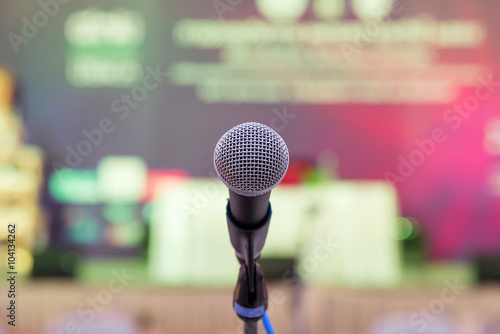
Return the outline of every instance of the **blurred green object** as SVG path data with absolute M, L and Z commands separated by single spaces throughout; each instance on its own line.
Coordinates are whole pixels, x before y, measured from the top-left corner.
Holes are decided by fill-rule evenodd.
M 141 201 L 145 195 L 147 183 L 147 167 L 142 159 L 134 156 L 110 156 L 101 160 L 96 170 L 72 169 L 61 169 L 57 171 L 50 176 L 48 184 L 50 193 L 57 201 L 67 204 L 94 204 L 102 202 L 129 203 L 135 203 Z
M 49 179 L 48 186 L 50 194 L 59 202 L 67 204 L 94 204 L 100 202 L 97 181 L 97 175 L 94 170 L 72 169 L 61 169 L 52 174 Z
M 134 203 L 139 202 L 145 197 L 147 182 L 147 167 L 143 159 L 133 156 L 109 156 L 102 159 L 97 166 L 97 179 L 100 198 L 103 202 Z
M 69 231 L 70 236 L 72 241 L 79 244 L 91 244 L 100 242 L 102 238 L 98 235 L 100 234 L 99 221 L 91 217 L 85 216 L 80 217 L 75 217 L 72 221 L 72 225 Z
M 76 272 L 76 277 L 81 281 L 88 283 L 95 283 L 97 284 L 107 282 L 115 277 L 114 272 L 122 273 L 123 270 L 126 274 L 134 277 L 133 282 L 132 280 L 133 285 L 151 285 L 151 281 L 148 276 L 147 267 L 147 263 L 144 259 L 138 258 L 133 259 L 112 259 L 114 260 L 107 259 L 99 260 L 95 259 L 91 260 L 81 260 Z
M 464 262 L 431 262 L 418 267 L 407 267 L 403 270 L 401 283 L 398 287 L 414 288 L 427 287 L 439 287 L 443 285 L 443 282 L 447 280 L 453 282 L 458 281 L 460 284 L 469 286 L 476 284 L 476 273 L 474 268 L 470 263 Z
M 419 221 L 413 217 L 398 217 L 399 233 L 398 237 L 402 243 L 402 247 L 403 265 L 406 267 L 414 267 L 416 268 L 426 266 L 426 240 Z
M 80 257 L 75 251 L 69 250 L 60 250 L 50 249 L 34 253 L 34 265 L 32 273 L 33 277 L 62 277 L 71 278 L 75 277 L 75 272 L 79 265 Z
M 410 220 L 404 217 L 399 217 L 397 220 L 397 231 L 395 237 L 399 240 L 406 240 L 410 238 L 414 232 L 413 230 L 413 226 Z
M 120 224 L 131 221 L 131 220 L 135 219 L 136 215 L 136 206 L 128 204 L 122 203 L 109 203 L 104 206 L 102 210 L 102 216 L 108 221 L 112 224 Z

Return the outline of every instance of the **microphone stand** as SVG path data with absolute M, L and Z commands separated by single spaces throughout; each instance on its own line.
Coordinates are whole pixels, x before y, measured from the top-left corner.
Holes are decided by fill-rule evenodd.
M 238 278 L 233 297 L 233 307 L 238 317 L 244 321 L 244 334 L 258 334 L 258 321 L 262 319 L 268 307 L 268 296 L 262 268 L 258 263 L 259 258 L 265 242 L 272 213 L 270 204 L 263 223 L 252 229 L 248 229 L 237 225 L 230 216 L 229 201 L 226 210 L 226 216 L 231 243 L 235 250 L 240 266 Z
M 244 334 L 258 334 L 258 323 L 256 322 L 245 322 L 244 325 Z

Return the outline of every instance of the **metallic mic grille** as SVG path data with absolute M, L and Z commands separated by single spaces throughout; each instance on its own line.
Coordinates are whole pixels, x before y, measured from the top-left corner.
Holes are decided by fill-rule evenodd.
M 267 126 L 259 123 L 250 122 L 235 126 L 222 136 L 216 146 L 214 154 L 214 162 L 216 170 L 222 180 L 231 190 L 240 195 L 247 196 L 256 196 L 261 195 L 269 191 L 273 188 L 281 181 L 285 174 L 288 167 L 289 156 L 287 147 L 283 139 L 273 130 Z

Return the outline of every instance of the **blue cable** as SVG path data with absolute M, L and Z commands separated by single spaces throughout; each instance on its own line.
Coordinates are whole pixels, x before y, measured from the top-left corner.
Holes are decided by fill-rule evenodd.
M 262 319 L 264 327 L 267 333 L 268 334 L 275 334 L 275 332 L 273 328 L 269 317 L 267 312 L 266 311 Z

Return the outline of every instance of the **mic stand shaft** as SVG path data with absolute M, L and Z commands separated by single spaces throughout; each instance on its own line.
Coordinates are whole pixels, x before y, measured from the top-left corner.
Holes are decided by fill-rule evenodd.
M 245 322 L 244 325 L 244 334 L 258 334 L 258 323 L 256 322 Z

